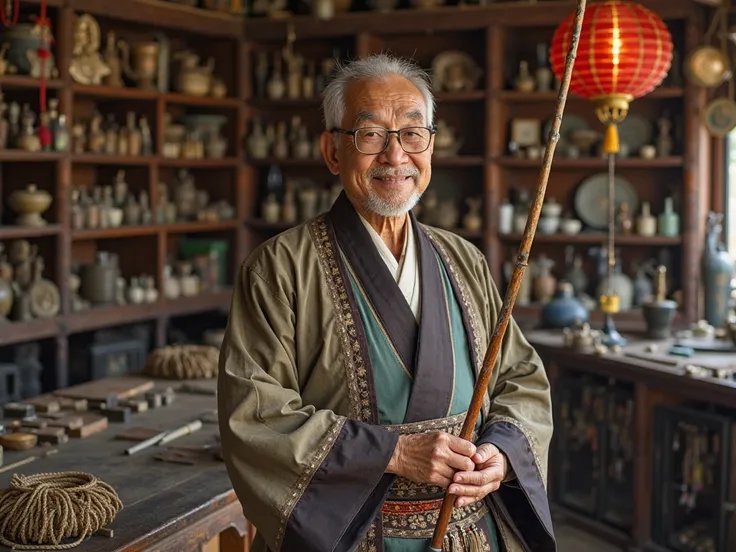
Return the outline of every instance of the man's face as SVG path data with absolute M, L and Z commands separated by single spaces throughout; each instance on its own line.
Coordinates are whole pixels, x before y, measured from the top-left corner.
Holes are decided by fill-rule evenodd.
M 357 150 L 352 136 L 338 132 L 339 144 L 335 146 L 333 134 L 327 132 L 322 135 L 322 152 L 331 172 L 340 176 L 342 186 L 353 203 L 381 216 L 399 216 L 414 207 L 427 187 L 431 177 L 431 158 L 434 141 L 432 135 L 429 146 L 423 153 L 406 153 L 398 142 L 397 134 L 391 134 L 387 148 L 381 154 L 369 155 Z M 348 130 L 370 127 L 382 127 L 389 130 L 396 130 L 408 127 L 428 127 L 426 104 L 420 92 L 412 83 L 402 77 L 392 76 L 381 81 L 362 81 L 350 84 L 346 90 L 346 112 L 341 128 Z

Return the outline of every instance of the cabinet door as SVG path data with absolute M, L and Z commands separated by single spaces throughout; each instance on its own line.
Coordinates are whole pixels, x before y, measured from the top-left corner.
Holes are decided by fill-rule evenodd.
M 599 490 L 602 465 L 601 421 L 605 411 L 604 387 L 589 378 L 564 376 L 560 378 L 557 392 L 559 399 L 556 403 L 556 431 L 557 465 L 556 498 L 559 503 L 589 516 L 597 518 L 599 514 Z
M 634 401 L 633 390 L 613 381 L 607 389 L 605 423 L 601 426 L 603 463 L 601 474 L 601 516 L 603 521 L 629 533 L 633 527 L 634 497 Z
M 655 542 L 678 552 L 724 552 L 732 550 L 726 547 L 726 515 L 724 505 L 729 482 L 728 471 L 730 455 L 730 421 L 726 418 L 682 407 L 660 406 L 655 410 L 654 477 L 653 529 Z

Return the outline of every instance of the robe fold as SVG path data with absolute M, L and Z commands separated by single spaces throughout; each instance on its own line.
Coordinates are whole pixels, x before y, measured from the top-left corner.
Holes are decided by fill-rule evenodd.
M 502 305 L 482 254 L 472 245 L 453 234 L 419 224 L 412 216 L 411 224 L 420 274 L 421 306 L 417 317 L 386 265 L 356 211 L 343 193 L 328 213 L 284 233 L 259 246 L 240 269 L 220 358 L 218 401 L 223 454 L 234 487 L 247 518 L 258 528 L 254 551 L 319 552 L 417 552 L 428 547 L 444 490 L 384 473 L 400 435 L 438 430 L 459 434 L 473 391 L 473 385 Z M 454 511 L 444 548 L 450 551 L 552 552 L 556 549 L 545 486 L 547 454 L 552 428 L 549 387 L 541 361 L 513 321 L 509 325 L 476 429 L 475 444 L 492 443 L 507 456 L 512 476 L 484 500 Z

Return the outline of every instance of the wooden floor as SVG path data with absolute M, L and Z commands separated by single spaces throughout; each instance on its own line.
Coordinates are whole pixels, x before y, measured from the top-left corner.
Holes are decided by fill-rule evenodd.
M 594 537 L 587 533 L 562 522 L 556 522 L 554 527 L 557 541 L 557 548 L 559 552 L 622 552 L 621 548 L 614 546 L 609 543 Z

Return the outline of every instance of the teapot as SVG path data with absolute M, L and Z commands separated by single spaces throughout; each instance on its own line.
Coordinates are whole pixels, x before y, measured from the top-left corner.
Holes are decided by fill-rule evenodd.
M 212 86 L 214 65 L 214 58 L 210 57 L 205 65 L 200 65 L 200 56 L 188 50 L 176 53 L 175 57 L 181 60 L 181 65 L 176 84 L 176 90 L 182 93 L 194 96 L 206 96 L 210 91 Z

